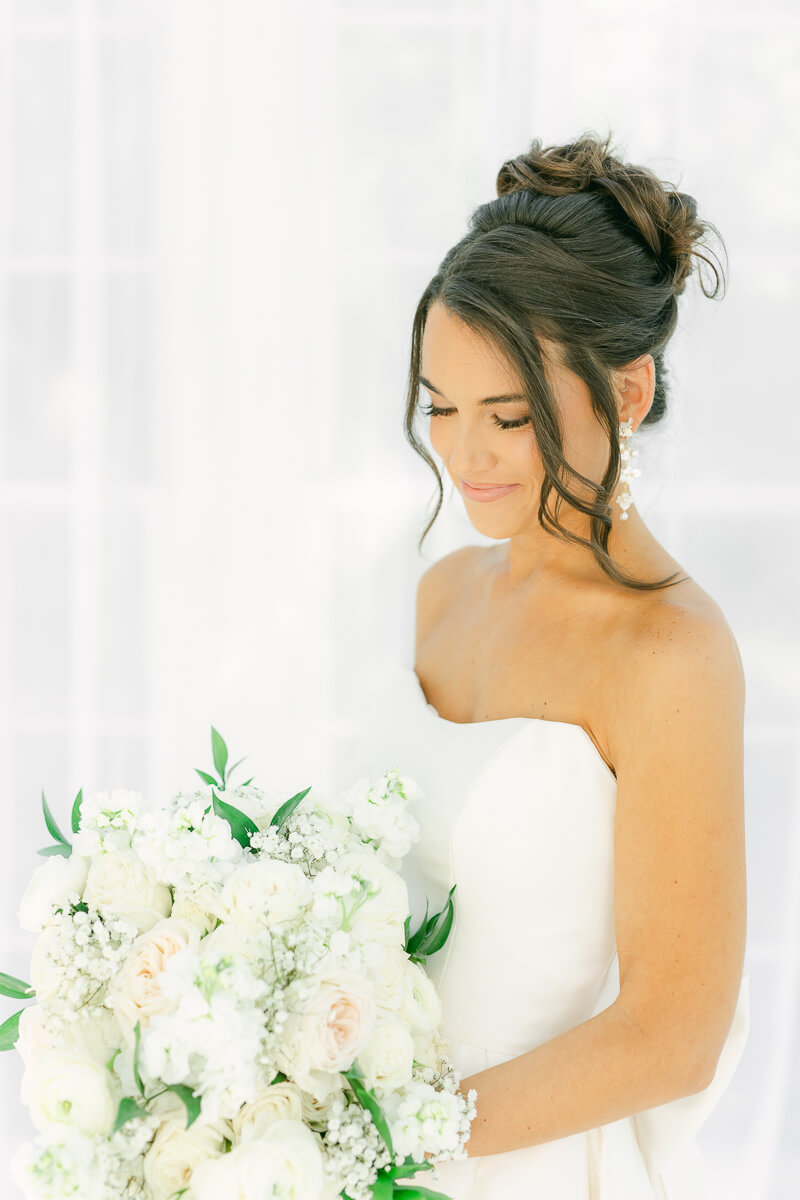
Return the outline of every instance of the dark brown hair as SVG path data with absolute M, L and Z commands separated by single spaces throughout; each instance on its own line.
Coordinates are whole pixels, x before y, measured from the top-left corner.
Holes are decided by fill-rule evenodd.
M 497 178 L 497 198 L 473 210 L 468 232 L 444 257 L 420 299 L 413 319 L 409 383 L 403 429 L 410 444 L 433 469 L 440 487 L 437 505 L 418 542 L 419 550 L 443 503 L 442 481 L 437 466 L 415 434 L 422 338 L 429 308 L 437 300 L 487 342 L 515 369 L 522 383 L 545 472 L 539 499 L 538 522 L 558 537 L 587 546 L 610 579 L 643 591 L 672 585 L 679 572 L 657 581 L 640 581 L 622 571 L 606 550 L 612 522 L 610 499 L 620 474 L 619 431 L 612 372 L 648 353 L 654 357 L 656 379 L 653 404 L 640 426 L 654 426 L 665 415 L 668 391 L 663 352 L 678 322 L 677 297 L 684 291 L 694 255 L 711 265 L 716 281 L 715 291 L 702 294 L 716 298 L 721 278 L 715 265 L 694 246 L 712 224 L 699 221 L 694 197 L 665 186 L 650 169 L 624 162 L 609 153 L 610 133 L 603 141 L 590 131 L 572 143 L 544 148 L 535 138 L 527 152 L 503 163 Z M 545 377 L 539 335 L 558 344 L 564 364 L 587 384 L 595 414 L 609 437 L 609 464 L 599 485 L 571 468 L 564 458 L 556 404 Z M 590 540 L 577 536 L 558 522 L 562 499 L 590 517 Z M 591 489 L 595 499 L 589 502 L 568 490 L 567 475 Z M 553 514 L 546 508 L 551 489 L 557 493 Z

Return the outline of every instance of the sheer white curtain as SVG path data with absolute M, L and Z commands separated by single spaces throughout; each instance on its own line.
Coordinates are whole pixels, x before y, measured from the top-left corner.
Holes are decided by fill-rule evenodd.
M 402 427 L 411 317 L 418 295 L 475 205 L 491 197 L 499 164 L 540 135 L 547 143 L 610 127 L 631 161 L 646 162 L 693 194 L 724 235 L 730 257 L 729 295 L 719 304 L 689 290 L 671 352 L 672 415 L 641 441 L 635 497 L 652 530 L 723 607 L 742 647 L 748 681 L 747 780 L 751 1036 L 733 1083 L 700 1138 L 730 1200 L 785 1200 L 800 1180 L 800 884 L 798 558 L 798 416 L 787 355 L 797 319 L 798 143 L 795 126 L 800 32 L 793 7 L 615 3 L 549 5 L 496 0 L 412 3 L 271 3 L 266 0 L 0 0 L 0 260 L 2 264 L 0 448 L 3 571 L 0 575 L 0 739 L 5 769 L 1 969 L 25 975 L 32 938 L 17 931 L 14 912 L 41 843 L 40 789 L 63 815 L 77 790 L 127 785 L 147 792 L 193 785 L 194 767 L 209 766 L 212 722 L 249 775 L 323 787 L 346 757 L 362 693 L 382 660 L 411 650 L 415 581 L 428 562 L 478 536 L 452 493 L 420 557 L 415 546 L 434 494 L 432 476 L 405 443 Z M 3 1161 L 30 1126 L 19 1105 L 16 1055 L 1 1060 Z

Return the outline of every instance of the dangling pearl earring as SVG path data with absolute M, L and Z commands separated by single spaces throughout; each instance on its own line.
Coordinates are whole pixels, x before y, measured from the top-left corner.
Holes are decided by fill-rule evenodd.
M 640 476 L 641 471 L 631 466 L 632 458 L 638 454 L 638 450 L 631 448 L 630 441 L 633 435 L 632 426 L 633 418 L 629 417 L 626 421 L 619 423 L 619 446 L 623 467 L 620 473 L 620 478 L 625 484 L 625 490 L 616 498 L 616 502 L 621 508 L 620 520 L 628 519 L 627 509 L 633 501 L 629 486 L 630 480 Z

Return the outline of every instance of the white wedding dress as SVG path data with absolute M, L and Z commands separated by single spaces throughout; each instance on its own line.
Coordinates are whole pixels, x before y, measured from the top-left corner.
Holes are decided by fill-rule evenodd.
M 420 838 L 402 864 L 414 931 L 423 919 L 427 896 L 430 915 L 442 908 L 453 883 L 454 922 L 446 945 L 427 962 L 442 1002 L 442 1028 L 453 1064 L 465 1077 L 516 1057 L 609 1007 L 620 990 L 613 907 L 613 833 L 617 781 L 581 725 L 547 719 L 520 717 L 460 724 L 441 717 L 426 699 L 413 667 L 394 663 L 366 704 L 348 776 L 338 786 L 350 786 L 359 775 L 375 776 L 392 767 L 414 778 L 426 794 L 411 807 L 421 826 Z M 724 1092 L 741 1056 L 749 1028 L 749 977 L 744 974 L 732 1024 L 712 1082 L 705 1090 L 590 1130 L 510 1152 L 451 1161 L 417 1174 L 414 1182 L 463 1200 L 718 1200 L 695 1135 Z

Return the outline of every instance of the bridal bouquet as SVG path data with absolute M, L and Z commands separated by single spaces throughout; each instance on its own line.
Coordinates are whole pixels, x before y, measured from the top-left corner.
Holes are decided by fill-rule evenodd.
M 30 965 L 31 983 L 0 974 L 0 993 L 33 1002 L 0 1025 L 0 1049 L 18 1048 L 25 1065 L 21 1094 L 39 1134 L 13 1157 L 13 1176 L 27 1197 L 165 1200 L 306 1200 L 418 1198 L 442 1195 L 404 1179 L 450 1158 L 464 1158 L 477 1092 L 463 1095 L 438 1028 L 442 1016 L 436 991 L 424 968 L 427 956 L 442 948 L 453 925 L 452 888 L 445 907 L 410 933 L 407 888 L 398 871 L 420 829 L 407 804 L 422 794 L 414 780 L 392 769 L 325 802 L 309 788 L 290 796 L 246 783 L 231 788 L 225 742 L 211 727 L 215 776 L 196 769 L 205 786 L 148 809 L 139 794 L 122 788 L 76 797 L 71 816 L 72 841 L 62 833 L 42 793 L 45 822 L 53 839 L 21 900 L 21 927 L 38 934 Z

